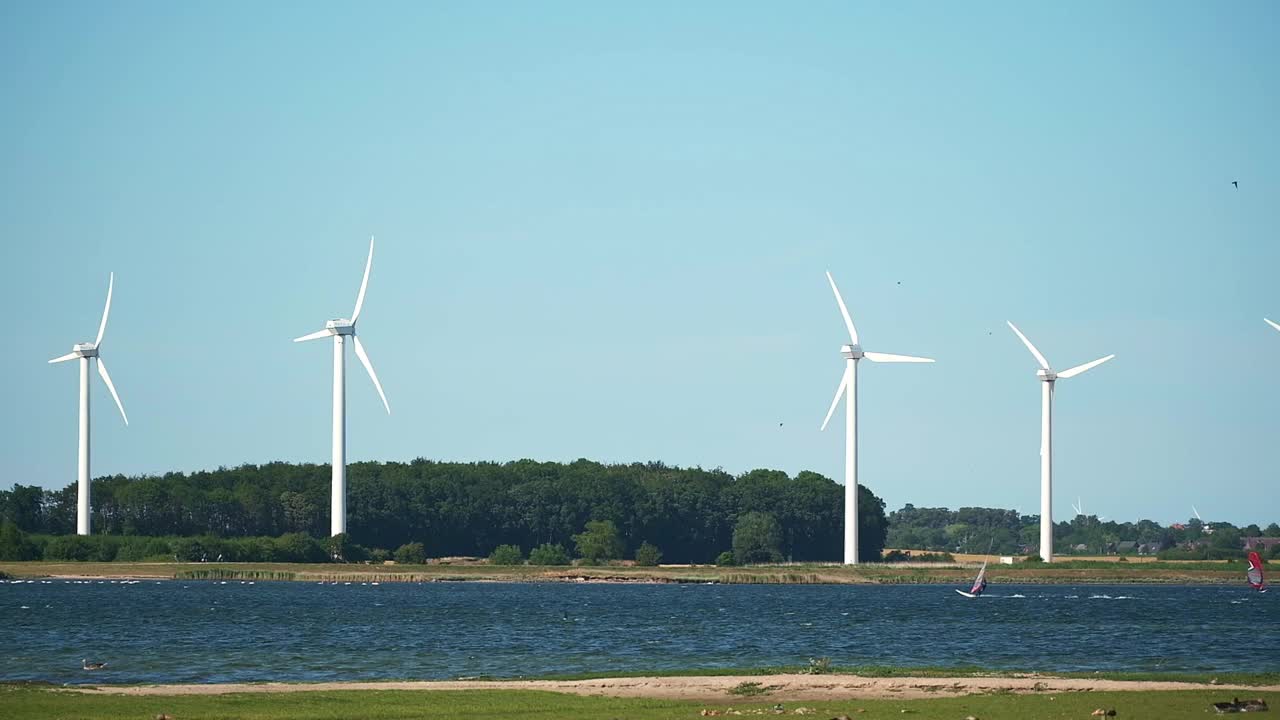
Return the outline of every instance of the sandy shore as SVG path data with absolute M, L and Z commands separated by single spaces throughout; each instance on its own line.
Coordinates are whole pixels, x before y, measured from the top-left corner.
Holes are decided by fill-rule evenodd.
M 765 675 L 751 676 L 632 677 L 558 681 L 549 680 L 348 682 L 122 686 L 100 686 L 76 690 L 83 693 L 131 695 L 212 695 L 234 693 L 266 693 L 359 690 L 468 690 L 483 689 L 538 690 L 597 696 L 722 701 L 733 697 L 726 691 L 742 682 L 757 682 L 770 690 L 763 698 L 783 700 L 833 700 L 891 698 L 907 699 L 1000 692 L 1033 693 L 1055 693 L 1105 691 L 1143 691 L 1212 690 L 1246 693 L 1280 692 L 1280 685 L 1267 686 L 1213 685 L 1165 681 L 1126 681 L 1041 677 L 875 678 L 850 675 Z

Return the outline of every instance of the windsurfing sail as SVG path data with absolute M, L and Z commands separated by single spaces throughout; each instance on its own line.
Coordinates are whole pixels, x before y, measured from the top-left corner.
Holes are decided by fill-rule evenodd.
M 986 588 L 987 582 L 985 575 L 985 571 L 987 564 L 985 560 L 970 590 L 970 595 L 977 596 L 982 594 Z
M 1265 581 L 1262 569 L 1262 560 L 1257 552 L 1253 551 L 1248 554 L 1248 560 L 1250 567 L 1247 572 L 1247 579 L 1250 585 L 1256 590 L 1263 591 L 1265 587 Z

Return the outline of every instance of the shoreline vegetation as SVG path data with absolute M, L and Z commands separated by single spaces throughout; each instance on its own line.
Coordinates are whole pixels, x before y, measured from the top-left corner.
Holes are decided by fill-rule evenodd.
M 783 584 L 903 584 L 964 585 L 972 580 L 974 564 L 871 563 L 848 567 L 837 564 L 794 564 L 721 567 L 712 565 L 646 566 L 607 565 L 573 566 L 494 565 L 475 561 L 385 565 L 314 563 L 91 562 L 0 561 L 0 575 L 18 579 L 114 580 L 137 579 L 196 581 L 280 581 L 344 583 L 503 582 Z M 1111 561 L 1073 561 L 1049 564 L 1027 563 L 988 566 L 988 578 L 995 589 L 1001 584 L 1106 585 L 1179 584 L 1188 585 L 1243 585 L 1243 564 L 1220 561 L 1193 561 L 1132 563 Z

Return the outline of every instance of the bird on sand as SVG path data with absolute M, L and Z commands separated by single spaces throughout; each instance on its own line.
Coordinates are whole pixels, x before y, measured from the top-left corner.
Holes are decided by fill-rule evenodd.
M 107 667 L 107 662 L 90 662 L 86 659 L 82 659 L 82 668 L 85 670 L 99 670 Z

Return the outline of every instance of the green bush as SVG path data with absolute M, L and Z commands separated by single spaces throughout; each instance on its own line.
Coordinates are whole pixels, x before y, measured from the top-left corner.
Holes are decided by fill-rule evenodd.
M 734 557 L 736 562 L 743 565 L 756 563 L 779 562 L 782 558 L 780 550 L 781 542 L 781 529 L 779 523 L 772 514 L 757 512 L 749 512 L 739 517 L 735 526 L 732 539 Z
M 171 548 L 173 554 L 178 562 L 198 562 L 205 558 L 206 554 L 204 547 L 197 538 L 178 538 L 172 541 Z
M 329 560 L 335 562 L 362 562 L 370 558 L 365 548 L 353 542 L 348 534 L 342 533 L 338 535 L 332 536 L 325 541 L 325 547 Z
M 422 542 L 412 542 L 400 546 L 395 552 L 395 559 L 397 563 L 406 564 L 421 564 L 425 563 L 426 557 L 425 548 Z
M 584 532 L 573 536 L 578 555 L 583 559 L 595 562 L 612 560 L 622 558 L 624 546 L 617 529 L 612 521 L 605 520 L 588 522 L 585 527 Z
M 715 564 L 722 567 L 729 566 L 735 566 L 736 564 L 735 558 L 733 553 L 729 551 L 724 551 L 719 554 L 715 560 Z
M 1023 560 L 1023 562 L 1028 563 L 1043 563 L 1043 558 L 1038 554 L 1028 554 Z
M 489 557 L 489 564 L 509 566 L 523 564 L 524 560 L 522 549 L 515 545 L 505 544 L 497 547 L 492 551 Z
M 276 560 L 282 562 L 307 562 L 314 563 L 325 562 L 328 558 L 325 548 L 320 542 L 304 533 L 292 533 L 283 535 L 275 540 L 274 544 Z
M 661 550 L 656 546 L 646 541 L 637 549 L 635 556 L 635 561 L 637 565 L 650 567 L 658 565 L 661 560 L 662 554 Z
M 76 561 L 88 561 L 94 549 L 93 545 L 87 536 L 71 535 L 53 537 L 45 548 L 44 559 L 49 560 Z
M 369 561 L 380 564 L 392 558 L 391 554 L 388 550 L 381 548 L 374 548 L 369 551 Z
M 35 560 L 39 558 L 40 548 L 23 532 L 14 523 L 6 522 L 0 525 L 0 560 L 15 561 Z
M 532 550 L 529 555 L 529 564 L 543 566 L 564 566 L 570 564 L 570 560 L 563 546 L 559 544 L 544 543 L 544 544 Z
M 143 561 L 148 557 L 161 556 L 168 560 L 172 560 L 172 555 L 169 544 L 164 539 L 136 536 L 130 536 L 123 538 L 116 554 L 116 561 L 134 562 Z

